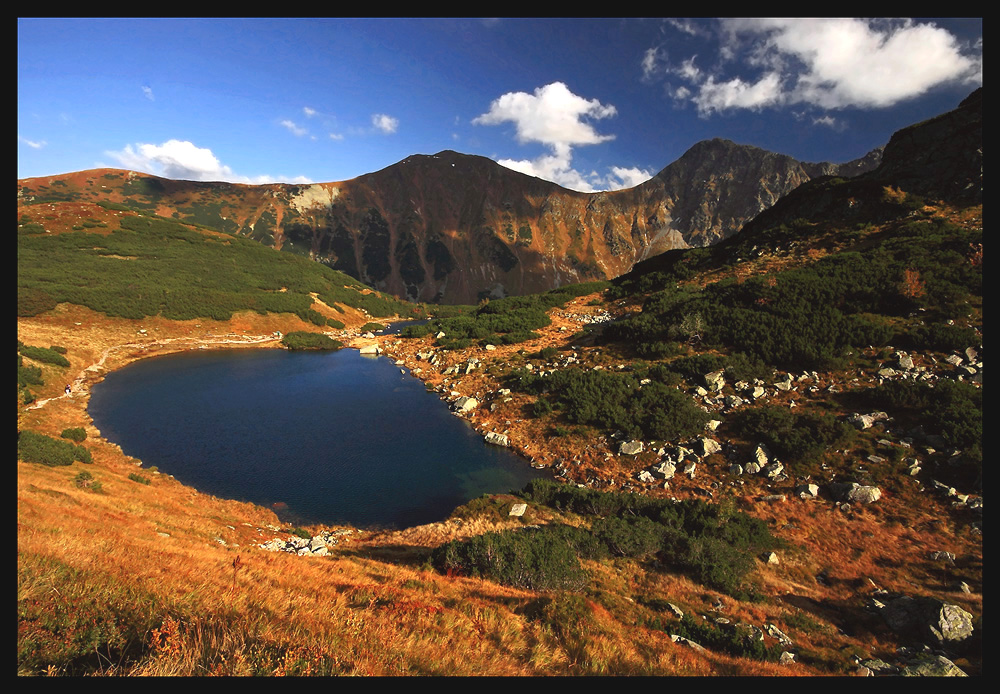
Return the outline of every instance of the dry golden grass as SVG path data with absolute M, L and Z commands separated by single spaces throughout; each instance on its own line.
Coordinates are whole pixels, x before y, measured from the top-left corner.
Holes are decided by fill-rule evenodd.
M 665 569 L 629 562 L 587 563 L 593 578 L 586 599 L 587 630 L 575 633 L 571 623 L 542 619 L 551 598 L 471 578 L 447 578 L 423 567 L 430 549 L 447 541 L 518 524 L 482 518 L 456 519 L 395 532 L 360 532 L 322 559 L 266 552 L 256 545 L 279 535 L 280 522 L 270 510 L 203 494 L 165 475 L 144 471 L 150 486 L 127 479 L 138 463 L 101 438 L 86 412 L 87 389 L 106 372 L 140 358 L 209 343 L 311 328 L 294 317 L 241 313 L 228 322 L 112 319 L 80 307 L 61 305 L 47 315 L 18 321 L 18 336 L 25 344 L 67 346 L 70 368 L 42 365 L 46 385 L 33 389 L 42 407 L 18 410 L 18 427 L 56 436 L 67 427 L 85 427 L 94 464 L 56 468 L 18 462 L 19 669 L 22 674 L 194 675 L 307 674 L 405 675 L 742 675 L 843 674 L 844 653 L 889 654 L 897 647 L 884 629 L 858 618 L 858 598 L 877 587 L 917 594 L 941 594 L 958 577 L 975 586 L 974 594 L 950 594 L 951 601 L 981 615 L 982 542 L 954 523 L 948 506 L 905 481 L 876 506 L 844 514 L 824 501 L 757 502 L 760 488 L 732 488 L 722 466 L 700 465 L 697 486 L 723 482 L 717 497 L 764 519 L 789 543 L 776 566 L 759 563 L 757 574 L 766 603 L 740 603 Z M 694 651 L 641 624 L 651 613 L 638 599 L 670 600 L 689 613 L 710 614 L 721 597 L 726 618 L 782 627 L 814 660 L 789 666 Z M 541 424 L 520 414 L 529 399 L 521 396 L 492 413 L 482 407 L 472 420 L 481 430 L 508 430 L 519 449 L 547 463 L 558 457 L 581 460 L 580 475 L 595 474 L 620 487 L 635 471 L 608 461 L 586 436 L 546 437 Z M 447 354 L 449 364 L 478 356 L 486 366 L 462 378 L 462 392 L 484 394 L 500 387 L 488 367 L 512 358 L 514 351 L 564 345 L 579 325 L 560 313 L 540 340 L 489 352 L 472 348 Z M 413 368 L 427 341 L 383 338 L 388 353 Z M 941 567 L 927 558 L 934 549 L 946 549 L 963 558 L 958 568 Z M 103 485 L 99 493 L 78 487 L 72 479 L 84 467 Z M 367 317 L 319 308 L 355 330 Z M 84 638 L 86 619 L 103 625 L 105 640 Z M 602 310 L 587 305 L 593 296 L 572 301 L 565 313 Z M 693 488 L 680 479 L 668 493 L 686 499 Z M 67 379 L 75 383 L 72 397 L 61 393 Z M 441 376 L 425 373 L 430 384 L 442 383 Z M 86 371 L 103 360 L 103 370 Z

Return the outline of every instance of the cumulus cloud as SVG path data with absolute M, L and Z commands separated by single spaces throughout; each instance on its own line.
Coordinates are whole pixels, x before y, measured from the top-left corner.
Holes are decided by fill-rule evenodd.
M 308 129 L 305 128 L 298 125 L 289 119 L 281 120 L 279 124 L 288 129 L 292 133 L 297 136 L 302 136 L 308 134 Z
M 147 85 L 141 87 L 144 96 L 150 101 L 154 101 L 155 99 L 152 88 Z
M 398 119 L 385 114 L 373 114 L 371 118 L 372 123 L 375 128 L 380 131 L 387 134 L 391 134 L 397 131 L 399 123 Z
M 335 141 L 341 141 L 345 138 L 343 134 L 335 133 L 329 133 L 330 140 L 331 139 Z
M 28 146 L 34 149 L 39 149 L 45 146 L 48 143 L 45 141 L 33 141 L 18 135 L 18 141 L 22 142 Z
M 608 190 L 615 190 L 634 187 L 652 178 L 655 173 L 635 167 L 628 168 L 620 167 L 611 167 L 611 174 L 605 179 Z
M 306 117 L 313 117 L 317 112 L 316 110 L 307 106 L 303 107 L 303 113 L 304 113 Z
M 847 18 L 771 19 L 743 18 L 721 20 L 723 41 L 718 50 L 723 61 L 733 60 L 733 65 L 756 67 L 764 73 L 756 77 L 706 74 L 694 67 L 693 58 L 671 71 L 688 80 L 696 92 L 692 99 L 702 115 L 733 109 L 753 109 L 786 104 L 803 104 L 825 109 L 887 107 L 922 94 L 936 86 L 947 83 L 982 84 L 981 45 L 963 48 L 952 34 L 932 23 L 918 23 L 911 20 L 867 20 Z
M 127 145 L 122 151 L 105 153 L 125 168 L 173 179 L 203 181 L 224 181 L 240 183 L 257 184 L 278 182 L 311 183 L 310 179 L 302 176 L 294 177 L 274 177 L 266 175 L 251 177 L 235 174 L 230 167 L 225 165 L 207 148 L 200 148 L 189 141 L 182 141 L 173 139 L 159 145 L 147 144 Z
M 492 102 L 489 110 L 472 121 L 474 125 L 497 125 L 509 122 L 514 124 L 517 141 L 522 144 L 539 143 L 547 147 L 550 152 L 531 160 L 497 159 L 498 164 L 520 172 L 554 182 L 569 189 L 585 192 L 628 186 L 612 172 L 603 178 L 596 173 L 584 175 L 572 167 L 573 147 L 596 144 L 613 140 L 615 135 L 598 133 L 589 120 L 598 120 L 616 116 L 617 109 L 596 99 L 589 100 L 572 93 L 564 83 L 556 82 L 534 90 L 532 94 L 524 92 L 508 92 Z M 621 172 L 631 171 L 620 167 Z
M 562 82 L 555 82 L 535 90 L 533 95 L 522 92 L 510 92 L 493 101 L 489 111 L 472 120 L 473 124 L 495 125 L 510 121 L 515 124 L 518 142 L 538 142 L 555 147 L 594 144 L 614 139 L 614 135 L 600 135 L 584 118 L 601 119 L 616 115 L 617 111 L 613 105 L 603 105 L 596 99 L 588 100 L 574 94 Z
M 698 93 L 693 99 L 700 113 L 704 114 L 736 108 L 756 110 L 780 103 L 782 99 L 782 88 L 780 76 L 775 73 L 769 73 L 755 83 L 748 83 L 737 77 L 725 82 L 716 82 L 714 77 L 710 77 L 701 85 Z

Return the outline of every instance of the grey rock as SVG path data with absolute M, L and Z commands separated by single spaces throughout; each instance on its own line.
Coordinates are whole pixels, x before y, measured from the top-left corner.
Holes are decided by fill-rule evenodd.
M 796 493 L 802 498 L 813 498 L 817 497 L 819 493 L 819 489 L 818 485 L 812 483 L 809 483 L 796 486 Z
M 456 400 L 453 406 L 454 410 L 460 412 L 468 412 L 478 407 L 479 403 L 477 399 L 467 396 L 462 396 Z
M 789 645 L 793 643 L 791 639 L 773 624 L 767 624 L 764 629 L 765 633 L 766 633 L 773 638 L 777 639 L 782 645 Z
M 912 370 L 914 367 L 914 363 L 911 357 L 905 354 L 900 354 L 898 364 L 900 369 L 908 370 Z
M 707 438 L 702 438 L 700 442 L 702 446 L 702 457 L 706 457 L 719 452 L 723 449 L 722 448 L 718 441 Z
M 509 516 L 514 517 L 519 517 L 523 516 L 526 511 L 527 507 L 527 503 L 516 503 L 518 504 L 513 504 L 509 513 Z
M 624 442 L 619 446 L 619 454 L 624 455 L 637 455 L 643 452 L 644 448 L 642 441 L 636 440 Z
M 969 676 L 946 657 L 938 655 L 922 654 L 907 663 L 900 674 L 904 676 L 959 677 Z
M 685 645 L 700 653 L 708 653 L 707 649 L 706 649 L 699 644 L 679 635 L 671 634 L 670 637 L 673 642 Z
M 935 598 L 925 597 L 914 598 L 904 595 L 885 601 L 879 612 L 891 630 L 900 636 L 940 645 L 960 643 L 969 637 L 973 632 L 973 618 L 971 614 L 956 605 L 943 602 Z
M 510 447 L 509 439 L 507 435 L 495 433 L 496 432 L 488 432 L 484 438 L 485 442 L 502 447 Z
M 726 384 L 724 376 L 724 370 L 707 373 L 704 377 L 707 388 L 713 392 L 720 392 Z
M 654 466 L 649 471 L 655 476 L 667 480 L 672 479 L 676 473 L 676 464 L 672 461 L 666 460 Z
M 732 464 L 729 468 L 729 472 L 733 475 L 738 476 L 743 474 L 744 470 L 742 466 L 738 464 Z

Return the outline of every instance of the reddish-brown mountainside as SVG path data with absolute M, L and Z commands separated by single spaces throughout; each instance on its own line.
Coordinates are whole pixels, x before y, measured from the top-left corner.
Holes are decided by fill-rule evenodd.
M 380 289 L 408 300 L 471 304 L 482 298 L 538 292 L 574 282 L 615 277 L 629 271 L 637 262 L 670 249 L 709 245 L 737 233 L 743 224 L 806 181 L 823 174 L 854 175 L 874 168 L 880 160 L 880 149 L 857 161 L 841 165 L 805 163 L 760 149 L 717 139 L 699 143 L 650 180 L 636 187 L 613 192 L 581 193 L 507 169 L 486 158 L 446 151 L 433 155 L 414 155 L 384 169 L 343 182 L 303 185 L 275 184 L 261 185 L 176 181 L 133 172 L 100 170 L 19 181 L 19 195 L 52 200 L 105 200 L 247 236 L 281 250 L 304 254 Z

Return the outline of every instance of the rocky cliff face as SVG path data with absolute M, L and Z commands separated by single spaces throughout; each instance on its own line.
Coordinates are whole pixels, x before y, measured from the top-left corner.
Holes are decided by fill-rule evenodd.
M 313 257 L 385 291 L 413 300 L 471 304 L 482 298 L 542 291 L 568 283 L 613 277 L 628 271 L 637 261 L 670 249 L 708 245 L 736 233 L 744 223 L 821 170 L 863 172 L 878 162 L 877 152 L 861 163 L 809 165 L 784 156 L 722 140 L 700 143 L 644 185 L 621 191 L 587 194 L 566 190 L 552 183 L 503 168 L 489 159 L 447 151 L 432 155 L 414 155 L 386 169 L 348 181 L 299 189 L 290 199 L 301 213 L 299 221 L 284 225 L 274 244 L 289 242 L 308 249 Z
M 432 155 L 415 155 L 382 170 L 344 182 L 307 185 L 272 184 L 260 186 L 172 181 L 131 172 L 99 171 L 18 182 L 20 195 L 79 195 L 84 199 L 104 199 L 152 209 L 159 215 L 196 222 L 248 236 L 282 250 L 306 254 L 382 290 L 410 300 L 473 304 L 482 298 L 538 292 L 575 282 L 615 277 L 631 269 L 636 262 L 670 249 L 709 245 L 738 232 L 742 225 L 810 178 L 830 172 L 850 175 L 871 169 L 879 160 L 877 150 L 863 160 L 841 165 L 804 163 L 757 148 L 718 139 L 699 143 L 649 181 L 631 190 L 583 194 L 502 167 L 486 158 L 445 151 Z

